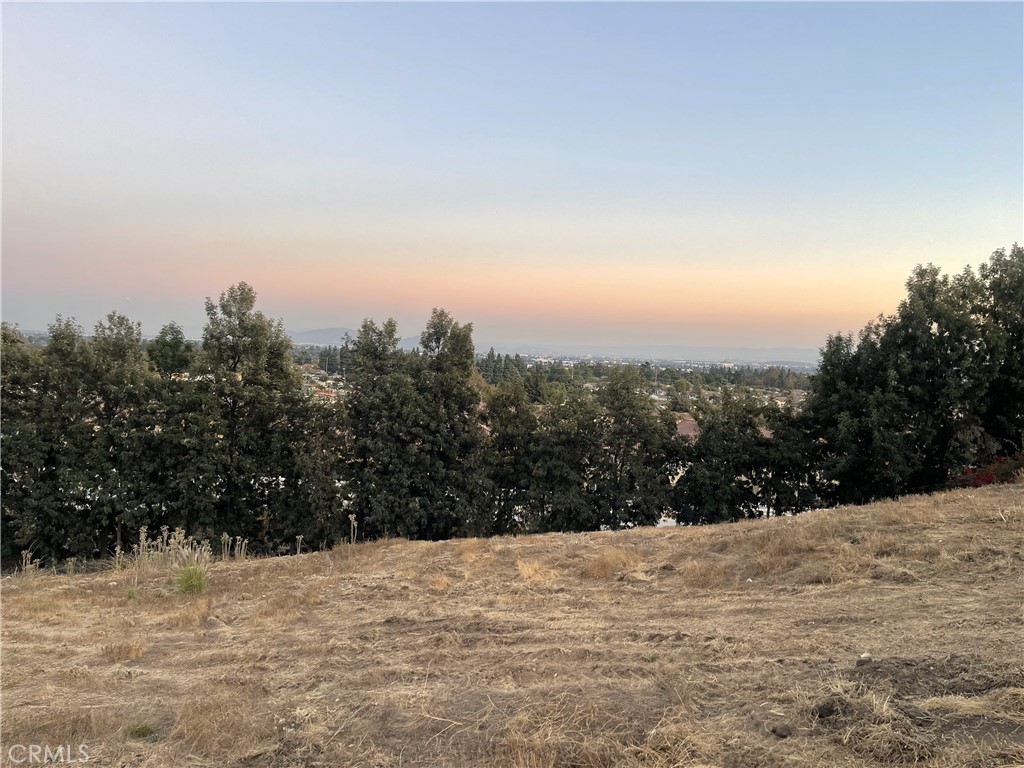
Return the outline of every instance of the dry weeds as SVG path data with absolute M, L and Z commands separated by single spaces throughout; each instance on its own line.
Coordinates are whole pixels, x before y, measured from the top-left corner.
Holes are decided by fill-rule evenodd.
M 547 582 L 556 578 L 558 574 L 556 570 L 548 565 L 538 561 L 516 560 L 516 567 L 521 577 L 526 581 Z
M 39 572 L 2 580 L 2 764 L 12 765 L 6 744 L 88 745 L 91 764 L 102 766 L 491 766 L 525 768 L 588 766 L 741 768 L 917 765 L 935 768 L 984 768 L 1024 764 L 1024 491 L 1006 487 L 964 491 L 855 508 L 810 512 L 800 517 L 695 529 L 654 529 L 430 543 L 398 540 L 341 546 L 332 551 L 265 560 L 230 559 L 209 565 L 209 588 L 201 598 L 176 595 L 166 568 L 146 567 L 63 577 Z
M 589 578 L 610 578 L 635 569 L 641 564 L 641 558 L 635 550 L 628 550 L 618 546 L 608 546 L 603 548 L 591 559 L 587 562 L 583 569 L 583 574 Z

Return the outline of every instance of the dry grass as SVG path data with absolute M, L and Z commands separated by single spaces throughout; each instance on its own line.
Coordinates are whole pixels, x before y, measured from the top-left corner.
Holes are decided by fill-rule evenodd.
M 202 756 L 230 761 L 242 759 L 259 753 L 263 749 L 273 746 L 276 734 L 271 714 L 261 708 L 262 702 L 254 700 L 249 690 L 233 690 L 229 687 L 211 686 L 207 691 L 191 693 L 177 709 L 174 725 L 169 736 L 187 746 L 191 752 Z
M 437 591 L 445 591 L 449 589 L 451 585 L 451 583 L 448 577 L 444 575 L 436 575 L 430 581 L 430 588 Z
M 2 742 L 12 744 L 88 745 L 91 764 L 101 766 L 375 766 L 739 768 L 918 765 L 933 768 L 983 768 L 1024 764 L 1024 668 L 1018 645 L 1024 632 L 1024 493 L 1017 487 L 962 491 L 863 507 L 812 512 L 796 518 L 694 529 L 654 529 L 429 543 L 396 540 L 352 545 L 296 557 L 212 562 L 207 590 L 200 598 L 178 595 L 164 566 L 62 576 L 39 573 L 3 580 Z
M 722 558 L 709 556 L 687 560 L 680 568 L 681 575 L 685 586 L 689 588 L 713 590 L 733 585 L 735 578 L 731 576 L 728 562 Z
M 608 546 L 603 548 L 591 559 L 587 562 L 583 569 L 584 576 L 594 579 L 607 579 L 636 569 L 641 564 L 641 558 L 637 552 L 616 546 Z
M 549 582 L 557 577 L 557 571 L 553 568 L 541 562 L 538 561 L 516 560 L 516 567 L 521 577 L 526 581 L 539 582 Z
M 200 627 L 207 619 L 211 611 L 212 601 L 208 598 L 197 600 L 190 600 L 186 602 L 170 603 L 173 607 L 166 617 L 168 623 L 172 628 L 184 629 Z
M 118 642 L 107 645 L 103 647 L 104 654 L 113 662 L 134 661 L 141 658 L 146 650 L 147 646 L 137 641 L 128 641 L 126 642 Z

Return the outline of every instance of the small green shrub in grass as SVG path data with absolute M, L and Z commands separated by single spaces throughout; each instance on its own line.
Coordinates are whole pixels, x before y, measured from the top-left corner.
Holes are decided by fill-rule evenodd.
M 152 739 L 156 733 L 152 727 L 146 724 L 132 726 L 128 730 L 128 737 L 134 739 Z
M 179 569 L 176 574 L 175 579 L 178 591 L 183 594 L 188 595 L 198 595 L 203 593 L 206 589 L 208 581 L 207 573 L 205 567 L 197 563 L 193 563 L 184 566 Z

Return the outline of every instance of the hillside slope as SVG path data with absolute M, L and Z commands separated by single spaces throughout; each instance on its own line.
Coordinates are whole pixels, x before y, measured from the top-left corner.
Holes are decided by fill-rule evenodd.
M 176 595 L 166 569 L 128 569 L 81 576 L 23 575 L 3 581 L 2 704 L 3 765 L 11 764 L 11 745 L 86 746 L 91 766 L 713 766 L 991 766 L 1024 764 L 1024 487 L 1007 486 L 812 513 L 795 518 L 693 529 L 657 529 L 426 543 L 398 541 L 361 544 L 295 557 L 213 564 L 208 592 L 199 598 Z

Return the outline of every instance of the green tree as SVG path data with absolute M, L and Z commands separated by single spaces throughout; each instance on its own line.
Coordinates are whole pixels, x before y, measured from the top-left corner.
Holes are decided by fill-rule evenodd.
M 790 402 L 780 407 L 772 403 L 762 409 L 763 427 L 759 454 L 760 464 L 755 471 L 754 479 L 757 485 L 758 509 L 766 516 L 798 513 L 819 504 L 820 488 L 814 442 L 805 419 Z
M 806 407 L 813 431 L 820 443 L 821 471 L 825 499 L 839 503 L 864 503 L 873 499 L 902 493 L 914 468 L 915 437 L 903 416 L 909 409 L 896 372 L 890 368 L 881 342 L 890 320 L 881 318 L 861 331 L 858 344 L 848 335 L 830 336 L 822 352 L 818 372 L 814 378 Z
M 15 545 L 45 557 L 92 556 L 105 552 L 111 529 L 101 510 L 94 508 L 96 473 L 91 463 L 99 400 L 88 382 L 92 369 L 91 350 L 76 322 L 59 317 L 49 328 L 48 342 L 39 354 L 27 350 L 21 336 L 5 325 L 3 337 L 3 509 L 7 530 L 13 534 Z
M 908 488 L 931 490 L 943 487 L 952 473 L 957 473 L 978 457 L 991 455 L 994 447 L 981 428 L 981 418 L 991 377 L 987 364 L 991 355 L 980 326 L 972 313 L 982 300 L 981 285 L 969 268 L 956 277 L 943 276 L 936 266 L 917 267 L 907 283 L 908 296 L 901 304 L 882 342 L 908 408 L 904 421 L 914 436 L 915 451 L 910 460 L 912 471 L 907 479 Z
M 45 488 L 38 483 L 46 474 L 48 439 L 52 434 L 49 424 L 43 422 L 42 366 L 41 353 L 31 347 L 23 335 L 5 321 L 2 325 L 2 346 L 0 350 L 0 397 L 3 407 L 3 417 L 0 421 L 0 477 L 2 484 L 0 495 L 0 523 L 3 549 L 0 555 L 6 560 L 16 557 L 21 548 L 39 548 L 40 520 L 36 517 L 42 504 L 41 495 Z
M 598 492 L 598 478 L 604 459 L 602 413 L 594 397 L 584 390 L 571 390 L 562 401 L 545 406 L 540 415 L 533 456 L 532 496 L 528 518 L 528 528 L 535 532 L 558 531 L 596 531 L 606 522 Z
M 500 376 L 501 372 L 499 365 L 498 358 L 493 347 L 491 347 L 486 355 L 478 361 L 477 366 L 484 380 L 489 384 L 494 385 L 498 384 L 501 380 Z
M 669 406 L 670 410 L 678 412 L 688 412 L 695 397 L 695 389 L 693 384 L 685 378 L 679 378 L 668 387 L 668 392 Z
M 424 408 L 426 439 L 422 453 L 427 469 L 421 480 L 422 499 L 432 509 L 425 535 L 430 538 L 447 538 L 453 535 L 486 533 L 490 523 L 482 515 L 486 486 L 482 462 L 483 435 L 480 423 L 480 392 L 473 386 L 474 356 L 471 324 L 460 325 L 445 310 L 435 309 L 420 338 L 423 368 L 417 379 Z
M 546 403 L 550 401 L 550 390 L 547 378 L 544 372 L 538 365 L 534 365 L 524 376 L 524 384 L 526 393 L 531 403 Z
M 117 312 L 111 312 L 104 321 L 97 324 L 89 344 L 88 369 L 82 371 L 83 381 L 94 396 L 92 441 L 86 460 L 95 478 L 90 491 L 92 513 L 101 529 L 114 528 L 114 545 L 125 548 L 140 526 L 148 523 L 149 511 L 145 503 L 145 461 L 143 439 L 143 414 L 153 394 L 154 373 L 144 351 L 140 324 Z
M 146 523 L 152 531 L 165 524 L 171 528 L 180 527 L 194 535 L 213 535 L 225 531 L 219 518 L 218 496 L 221 482 L 209 433 L 219 421 L 218 402 L 209 393 L 209 382 L 198 382 L 180 377 L 170 378 L 161 377 L 153 383 L 153 395 L 140 411 L 138 425 L 132 436 L 135 450 L 140 457 L 137 493 L 146 509 Z M 232 534 L 243 531 L 232 529 Z
M 438 539 L 489 530 L 485 502 L 487 487 L 482 458 L 482 432 L 479 417 L 480 394 L 473 385 L 474 357 L 470 325 L 460 325 L 442 310 L 435 310 L 420 338 L 421 353 L 402 353 L 395 323 L 392 319 L 380 326 L 365 320 L 352 346 L 352 390 L 347 401 L 351 446 L 353 506 L 368 535 L 397 535 L 412 538 Z
M 415 382 L 418 360 L 399 349 L 399 338 L 395 321 L 391 318 L 379 326 L 371 320 L 364 320 L 356 338 L 348 343 L 352 369 L 349 375 L 351 390 L 346 401 L 347 419 L 351 449 L 349 455 L 353 510 L 364 533 L 370 536 L 403 536 L 413 538 L 425 536 L 429 511 L 421 495 L 420 478 L 425 469 L 422 454 L 427 435 L 422 397 Z
M 487 397 L 484 418 L 489 434 L 486 446 L 486 463 L 490 484 L 493 513 L 490 532 L 498 534 L 516 533 L 522 531 L 527 524 L 526 513 L 532 494 L 534 441 L 538 426 L 537 418 L 527 399 L 523 381 L 518 378 L 511 378 L 499 384 Z
M 328 373 L 336 373 L 340 371 L 339 354 L 339 348 L 336 346 L 328 346 L 323 351 L 321 358 L 321 368 Z
M 277 484 L 267 498 L 268 514 L 264 525 L 263 538 L 281 551 L 290 551 L 296 536 L 302 535 L 308 545 L 326 547 L 344 537 L 348 529 L 346 497 L 339 489 L 348 478 L 345 461 L 348 448 L 344 427 L 344 414 L 334 402 L 322 403 L 291 391 L 282 398 L 284 406 L 274 430 L 268 435 L 270 452 L 276 459 Z
M 271 517 L 295 497 L 298 478 L 293 464 L 295 456 L 281 436 L 289 434 L 302 402 L 301 379 L 291 360 L 291 343 L 280 321 L 273 321 L 255 309 L 256 293 L 247 283 L 238 283 L 223 293 L 218 302 L 206 299 L 207 322 L 194 370 L 199 409 L 205 416 L 190 437 L 200 448 L 202 470 L 218 480 L 207 505 L 218 528 L 266 545 L 273 543 L 273 532 L 281 527 Z
M 674 489 L 678 522 L 685 524 L 701 524 L 723 522 L 758 516 L 759 500 L 755 480 L 763 460 L 764 436 L 761 429 L 760 406 L 747 394 L 725 387 L 719 407 L 704 403 L 693 409 L 700 433 L 686 454 L 687 464 L 684 472 Z
M 146 345 L 146 352 L 155 369 L 164 377 L 176 374 L 181 374 L 189 370 L 194 357 L 194 350 L 187 340 L 181 326 L 174 321 L 163 326 L 156 337 Z
M 986 399 L 980 411 L 980 420 L 984 432 L 992 438 L 998 451 L 1008 454 L 1024 451 L 1024 248 L 1015 243 L 1008 252 L 1004 249 L 995 250 L 987 264 L 981 266 L 979 274 L 984 293 L 984 300 L 980 307 L 975 308 L 990 357 L 989 384 Z
M 908 492 L 939 489 L 966 466 L 987 459 L 996 449 L 1015 450 L 1020 444 L 1020 425 L 1024 422 L 1020 378 L 1020 333 L 1024 328 L 1020 299 L 1024 294 L 1024 255 L 1016 245 L 1010 255 L 998 250 L 977 277 L 970 269 L 950 278 L 931 265 L 915 269 L 907 283 L 907 295 L 893 316 L 880 318 L 863 329 L 856 344 L 851 337 L 831 337 L 824 348 L 818 374 L 812 380 L 806 410 L 822 451 L 822 472 L 833 500 L 858 503 Z
M 598 491 L 604 504 L 603 519 L 612 528 L 656 523 L 668 505 L 668 496 L 672 441 L 676 422 L 667 414 L 660 418 L 649 394 L 649 386 L 642 371 L 633 366 L 624 366 L 613 370 L 599 392 L 598 399 L 604 410 L 602 443 L 604 460 L 598 478 Z

